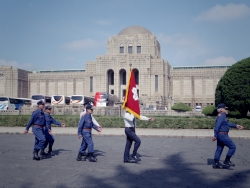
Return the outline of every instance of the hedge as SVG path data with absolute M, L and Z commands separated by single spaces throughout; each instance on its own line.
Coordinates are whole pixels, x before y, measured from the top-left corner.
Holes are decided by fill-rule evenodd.
M 184 117 L 162 116 L 155 117 L 155 122 L 146 121 L 142 121 L 138 120 L 137 125 L 138 128 L 159 128 L 180 129 L 213 129 L 215 121 L 215 117 Z M 5 126 L 12 127 L 16 126 L 25 127 L 31 116 L 29 115 L 0 115 L 0 126 Z M 95 116 L 95 118 L 103 127 L 110 128 L 124 128 L 124 122 L 122 117 L 102 116 Z M 77 127 L 79 120 L 79 115 L 52 115 L 55 119 L 66 124 L 66 126 L 73 127 Z M 250 129 L 250 118 L 238 119 L 233 118 L 229 118 L 230 122 L 242 125 L 247 129 Z

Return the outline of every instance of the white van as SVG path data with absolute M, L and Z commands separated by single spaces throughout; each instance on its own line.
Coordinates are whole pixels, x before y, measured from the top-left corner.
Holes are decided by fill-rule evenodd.
M 199 112 L 203 110 L 202 109 L 201 106 L 196 106 L 195 111 Z

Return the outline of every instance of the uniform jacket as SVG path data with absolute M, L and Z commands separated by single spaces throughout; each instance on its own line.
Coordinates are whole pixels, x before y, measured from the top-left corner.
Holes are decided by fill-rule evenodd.
M 37 110 L 33 112 L 31 117 L 26 127 L 26 130 L 29 130 L 30 126 L 33 125 L 45 126 L 46 125 L 44 112 L 40 109 L 38 108 Z
M 100 126 L 99 124 L 95 119 L 91 113 L 92 120 L 95 125 Z M 81 117 L 85 114 L 87 113 L 85 108 L 84 111 L 80 113 L 80 119 L 81 121 Z
M 134 127 L 135 129 L 136 125 L 136 119 L 134 115 L 129 113 L 130 112 L 125 112 L 124 117 L 123 115 L 125 126 L 126 127 Z M 145 116 L 140 116 L 140 120 L 148 120 L 151 119 Z
M 95 128 L 93 129 L 98 130 L 98 126 L 93 123 L 91 114 L 86 113 L 83 117 L 82 115 L 80 122 L 78 124 L 78 135 L 81 135 L 83 129 L 90 129 Z
M 61 126 L 61 123 L 55 120 L 50 114 L 46 113 L 45 114 L 46 128 L 51 130 L 51 124 L 53 124 Z
M 214 136 L 216 137 L 218 136 L 218 132 L 229 132 L 230 127 L 233 128 L 237 128 L 237 125 L 232 123 L 228 122 L 226 118 L 226 114 L 222 113 L 219 113 L 216 119 L 216 122 L 214 128 Z

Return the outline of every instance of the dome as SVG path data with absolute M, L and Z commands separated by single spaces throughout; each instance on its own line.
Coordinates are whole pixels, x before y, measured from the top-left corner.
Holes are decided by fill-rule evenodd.
M 120 35 L 130 35 L 145 34 L 152 34 L 149 30 L 143 27 L 139 26 L 131 26 L 129 27 L 128 27 L 122 30 L 117 34 Z

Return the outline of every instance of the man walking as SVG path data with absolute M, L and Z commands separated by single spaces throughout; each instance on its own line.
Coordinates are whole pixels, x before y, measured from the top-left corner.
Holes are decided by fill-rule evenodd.
M 217 148 L 215 152 L 214 159 L 214 163 L 213 168 L 220 168 L 219 162 L 220 158 L 221 155 L 225 145 L 226 146 L 229 148 L 229 149 L 226 157 L 223 163 L 227 166 L 229 167 L 232 166 L 236 166 L 230 160 L 231 158 L 234 154 L 236 150 L 236 146 L 229 136 L 228 134 L 230 127 L 233 128 L 243 129 L 244 127 L 240 125 L 238 125 L 228 122 L 226 118 L 226 114 L 228 114 L 228 111 L 225 109 L 227 108 L 224 103 L 220 103 L 217 107 L 218 114 L 214 128 L 214 137 L 212 138 L 212 142 L 213 141 L 217 140 Z
M 134 163 L 138 161 L 141 161 L 141 159 L 137 157 L 137 151 L 140 146 L 141 142 L 140 138 L 136 135 L 135 131 L 136 125 L 136 117 L 132 114 L 127 111 L 126 111 L 124 115 L 125 131 L 127 138 L 124 154 L 124 163 Z M 134 147 L 133 153 L 132 155 L 132 159 L 129 158 L 130 149 L 133 141 L 135 142 Z M 142 120 L 145 120 L 154 121 L 154 118 L 149 118 L 145 116 L 140 116 L 141 121 Z
M 84 109 L 83 110 L 80 114 L 80 119 L 81 121 L 81 117 L 85 115 L 86 113 L 86 106 L 89 105 L 93 106 L 89 103 L 91 102 L 86 102 L 82 105 L 84 105 Z M 101 124 L 100 126 L 99 124 L 93 116 L 91 113 L 91 115 L 93 123 L 94 124 L 98 126 L 99 130 L 102 130 Z M 86 156 L 89 154 L 84 151 L 83 151 L 81 152 L 82 156 Z
M 32 127 L 32 131 L 35 136 L 35 141 L 33 155 L 33 160 L 40 160 L 40 156 L 39 158 L 38 153 L 41 149 L 42 152 L 44 152 L 44 144 L 46 140 L 45 138 L 44 129 L 43 129 L 46 124 L 45 121 L 45 116 L 43 111 L 44 107 L 44 105 L 43 101 L 37 101 L 38 109 L 32 113 L 32 115 L 24 131 L 24 134 L 27 134 L 31 125 L 33 125 Z
M 44 130 L 45 130 L 45 136 L 46 140 L 44 145 L 44 149 L 46 148 L 49 143 L 49 146 L 48 153 L 45 153 L 43 149 L 43 153 L 40 154 L 44 155 L 49 154 L 53 156 L 54 154 L 53 150 L 52 152 L 52 147 L 54 143 L 55 140 L 52 134 L 52 131 L 51 124 L 54 124 L 60 126 L 65 127 L 65 124 L 63 123 L 61 123 L 57 121 L 50 115 L 51 111 L 51 106 L 46 106 L 45 109 L 45 116 L 46 126 Z
M 93 123 L 92 117 L 93 109 L 91 105 L 90 104 L 86 105 L 86 114 L 82 116 L 80 121 L 78 124 L 78 136 L 80 140 L 82 137 L 82 141 L 81 146 L 79 150 L 78 155 L 76 159 L 77 161 L 81 161 L 82 159 L 82 153 L 88 148 L 89 161 L 92 162 L 97 162 L 97 160 L 93 154 L 94 152 L 94 144 L 92 138 L 92 132 L 91 134 L 92 128 L 93 128 L 99 132 L 101 132 L 102 129 Z

